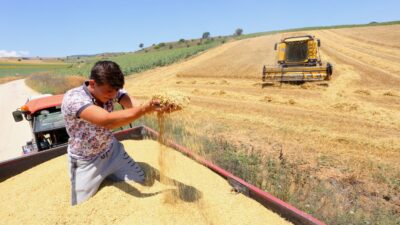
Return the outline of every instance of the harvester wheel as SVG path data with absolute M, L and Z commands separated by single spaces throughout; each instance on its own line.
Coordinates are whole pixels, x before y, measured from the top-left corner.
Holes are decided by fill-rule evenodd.
M 262 81 L 265 82 L 266 71 L 266 67 L 264 64 L 262 74 Z
M 328 80 L 330 80 L 333 70 L 332 66 L 328 61 L 326 71 Z

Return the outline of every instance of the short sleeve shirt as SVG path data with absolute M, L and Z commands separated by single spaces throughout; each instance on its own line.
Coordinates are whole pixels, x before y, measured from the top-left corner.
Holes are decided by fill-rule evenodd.
M 71 157 L 82 160 L 91 160 L 109 149 L 114 137 L 112 131 L 104 127 L 98 126 L 80 118 L 80 113 L 89 106 L 95 105 L 96 101 L 87 88 L 88 83 L 87 81 L 81 86 L 67 91 L 63 98 L 61 109 L 65 122 L 67 133 L 69 134 L 68 149 L 68 153 Z M 101 107 L 111 113 L 114 109 L 114 102 L 119 101 L 127 92 L 123 90 L 119 90 L 116 99 L 110 100 L 103 104 Z

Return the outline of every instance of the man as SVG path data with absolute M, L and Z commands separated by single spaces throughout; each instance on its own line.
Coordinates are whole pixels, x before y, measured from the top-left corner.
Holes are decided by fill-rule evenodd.
M 126 153 L 122 144 L 118 141 L 114 137 L 111 129 L 120 127 L 129 123 L 147 113 L 155 111 L 162 112 L 167 111 L 157 107 L 158 102 L 154 100 L 139 106 L 133 106 L 131 98 L 122 90 L 124 83 L 124 76 L 119 67 L 116 63 L 109 61 L 99 61 L 93 67 L 90 75 L 90 79 L 81 86 L 67 91 L 64 96 L 61 108 L 65 121 L 67 131 L 69 135 L 68 150 L 68 159 L 70 173 L 71 189 L 71 202 L 73 206 L 86 200 L 95 194 L 103 180 L 108 177 L 115 180 L 132 180 L 140 183 L 144 182 L 145 176 L 144 172 L 136 162 Z M 119 102 L 124 108 L 124 110 L 114 111 L 114 101 Z

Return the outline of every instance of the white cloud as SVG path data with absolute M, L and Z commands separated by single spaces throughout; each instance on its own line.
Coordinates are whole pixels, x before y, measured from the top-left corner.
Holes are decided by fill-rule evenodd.
M 12 50 L 10 51 L 4 50 L 0 50 L 0 57 L 20 57 L 29 55 L 29 51 L 23 51 L 25 50 L 19 51 Z
M 18 52 L 23 56 L 25 56 L 29 55 L 29 51 L 22 50 Z

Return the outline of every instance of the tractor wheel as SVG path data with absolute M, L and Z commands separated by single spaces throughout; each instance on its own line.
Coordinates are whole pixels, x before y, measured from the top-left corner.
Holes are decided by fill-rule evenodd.
M 262 81 L 265 82 L 266 72 L 266 67 L 264 64 L 262 74 Z
M 333 70 L 332 65 L 329 63 L 327 63 L 326 74 L 327 72 L 327 80 L 330 80 L 331 78 L 331 77 Z

